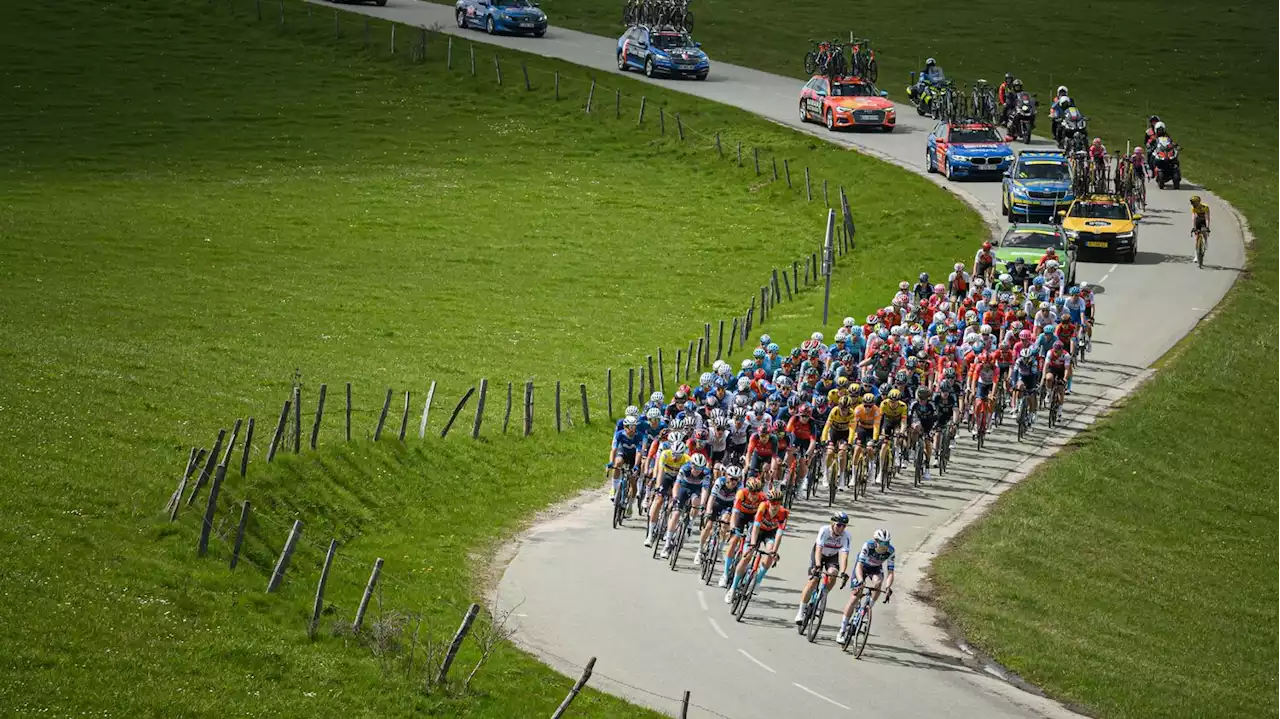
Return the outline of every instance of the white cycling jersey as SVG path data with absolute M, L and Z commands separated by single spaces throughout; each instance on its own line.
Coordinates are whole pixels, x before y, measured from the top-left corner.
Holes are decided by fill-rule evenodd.
M 710 448 L 712 452 L 722 452 L 726 449 L 729 433 L 727 429 L 712 425 L 709 431 Z
M 851 544 L 850 533 L 846 530 L 837 535 L 832 531 L 831 524 L 826 524 L 819 530 L 815 545 L 821 547 L 821 555 L 829 557 L 839 554 L 848 554 L 851 550 Z
M 750 434 L 752 430 L 750 422 L 745 421 L 731 423 L 728 429 L 728 435 L 731 442 L 736 446 L 746 445 L 749 441 Z

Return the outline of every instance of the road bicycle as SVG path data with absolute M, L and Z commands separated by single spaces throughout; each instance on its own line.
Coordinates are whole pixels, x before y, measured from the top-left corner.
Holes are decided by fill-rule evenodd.
M 974 409 L 976 429 L 975 428 L 977 449 L 980 450 L 984 447 L 988 426 L 988 399 L 983 398 L 976 401 Z
M 1195 238 L 1195 255 L 1197 266 L 1202 269 L 1204 265 L 1204 257 L 1207 250 L 1207 245 L 1209 234 L 1209 229 L 1202 227 L 1193 229 L 1193 234 Z
M 806 476 L 804 479 L 805 499 L 808 500 L 812 498 L 815 493 L 815 487 L 818 477 L 818 467 L 825 467 L 826 443 L 818 443 L 813 454 L 809 459 Z M 829 505 L 834 502 L 834 494 L 832 494 Z
M 1052 378 L 1049 383 L 1051 386 L 1048 393 L 1049 399 L 1048 425 L 1051 429 L 1059 424 L 1061 408 L 1064 398 L 1062 383 Z
M 677 569 L 681 549 L 690 530 L 692 505 L 697 498 L 693 497 L 685 507 L 681 508 L 677 521 L 677 525 L 667 546 L 669 564 L 672 571 Z
M 634 487 L 638 473 L 637 469 L 633 465 L 624 468 L 614 480 L 613 491 L 614 491 L 613 506 L 612 528 L 616 529 L 622 524 L 626 517 L 629 504 L 629 498 L 632 487 Z M 607 469 L 613 469 L 613 465 L 606 465 Z
M 821 580 L 811 594 L 808 602 L 804 605 L 802 621 L 798 627 L 798 634 L 806 636 L 810 643 L 815 642 L 822 625 L 825 614 L 829 589 L 834 580 L 837 576 L 841 578 L 840 588 L 843 588 L 848 579 L 848 575 L 838 574 L 838 570 L 828 569 L 820 573 L 814 572 L 809 576 L 814 577 L 821 576 Z
M 879 455 L 879 475 L 880 489 L 881 493 L 886 492 L 890 485 L 891 481 L 891 467 L 894 461 L 893 455 L 894 451 L 892 437 L 888 441 L 882 440 L 880 444 Z
M 854 652 L 855 658 L 861 658 L 869 637 L 872 618 L 872 611 L 875 601 L 871 594 L 879 594 L 881 589 L 867 590 L 864 586 L 847 630 L 841 643 L 842 650 L 847 651 L 851 643 L 855 646 Z M 893 589 L 884 590 L 885 597 L 883 601 L 887 604 L 893 593 Z
M 657 534 L 664 532 L 669 523 L 671 511 L 671 506 L 674 499 L 674 486 L 673 490 L 665 496 L 662 507 L 659 511 L 658 520 L 653 528 L 654 536 L 652 558 L 658 559 L 660 551 L 665 544 Z
M 825 75 L 835 77 L 847 74 L 848 67 L 844 54 L 844 46 L 837 40 L 826 41 L 810 40 L 814 45 L 813 49 L 806 53 L 804 60 L 804 67 L 807 75 Z
M 854 501 L 860 496 L 866 498 L 869 477 L 874 473 L 875 467 L 873 457 L 875 453 L 874 445 L 863 447 L 855 466 L 852 485 Z
M 878 81 L 878 63 L 875 57 L 875 53 L 870 44 L 870 39 L 862 38 L 854 41 L 850 49 L 850 63 L 852 74 L 873 83 Z
M 1030 401 L 1030 397 L 1026 391 L 1022 391 L 1019 395 L 1016 421 L 1017 423 L 1017 437 L 1018 441 L 1022 441 L 1030 427 L 1031 422 Z
M 748 569 L 737 582 L 735 587 L 730 610 L 738 622 L 742 620 L 758 586 L 763 580 L 764 574 L 759 570 L 764 556 L 777 556 L 776 552 L 768 552 L 762 549 L 756 549 L 753 553 L 753 557 Z
M 716 568 L 720 558 L 722 545 L 729 530 L 729 522 L 718 518 L 713 524 L 720 525 L 713 528 L 707 546 L 702 549 L 702 577 L 705 585 L 710 585 L 715 578 Z

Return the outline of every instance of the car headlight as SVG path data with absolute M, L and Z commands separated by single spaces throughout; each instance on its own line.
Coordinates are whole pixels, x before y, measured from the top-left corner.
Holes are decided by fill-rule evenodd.
M 954 154 L 950 155 L 950 159 L 955 161 L 962 162 L 968 162 L 969 158 L 965 156 Z
M 1024 198 L 1029 196 L 1027 188 L 1015 184 L 1011 184 L 1010 188 L 1012 196 Z
M 841 114 L 849 114 L 853 111 L 850 108 L 838 106 L 834 108 L 836 113 Z
M 1065 234 L 1068 238 L 1072 239 L 1076 239 L 1080 236 L 1078 231 L 1067 229 L 1069 230 L 1065 230 Z
M 1003 161 L 1007 162 L 1011 162 L 1015 159 L 1014 155 L 1010 154 L 1003 156 Z
M 1129 232 L 1117 233 L 1116 238 L 1119 239 L 1132 239 L 1135 235 L 1135 231 L 1127 231 Z

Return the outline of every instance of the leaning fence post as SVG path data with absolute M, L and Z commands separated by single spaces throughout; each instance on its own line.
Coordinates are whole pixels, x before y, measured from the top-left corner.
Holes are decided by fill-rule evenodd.
M 323 597 L 328 577 L 338 544 L 337 539 L 331 539 L 318 583 L 311 616 L 308 626 L 308 638 L 314 638 L 318 625 L 323 606 Z
M 443 659 L 435 680 L 435 684 L 443 684 L 446 680 L 452 663 L 479 610 L 479 605 L 473 602 L 468 609 L 459 628 L 455 634 Z
M 648 377 L 648 393 L 650 394 L 654 393 L 656 381 L 654 375 L 654 364 L 653 355 L 647 355 Z
M 390 27 L 391 30 L 390 35 L 391 44 L 390 46 L 391 50 L 390 54 L 393 55 L 395 54 L 395 40 L 396 26 L 397 24 L 393 22 Z
M 222 461 L 217 468 L 210 489 L 198 544 L 197 555 L 202 557 L 207 553 L 208 541 L 212 529 L 221 487 L 226 475 L 228 462 L 233 449 L 234 443 L 229 443 Z
M 760 175 L 759 158 L 759 148 L 754 146 L 753 150 L 755 170 L 755 174 L 758 176 Z
M 558 70 L 554 71 L 554 96 L 556 101 L 560 101 L 560 80 Z
M 782 275 L 787 296 L 787 300 L 790 301 L 792 300 L 792 287 L 790 277 L 784 268 Z
M 658 349 L 658 372 L 659 390 L 665 394 L 665 379 L 664 356 L 664 351 L 660 346 Z
M 428 391 L 420 423 L 419 432 L 419 439 L 424 438 L 429 416 L 429 412 L 433 401 L 434 394 L 436 387 L 436 381 L 432 381 Z
M 300 452 L 301 432 L 301 406 L 300 387 L 295 385 L 293 393 L 294 410 L 293 433 L 293 446 L 295 455 Z
M 272 593 L 276 591 L 282 582 L 303 527 L 302 520 L 295 520 L 281 554 L 276 563 L 269 581 L 267 592 Z
M 393 392 L 392 388 L 388 388 L 386 396 L 376 427 L 374 437 L 375 442 L 379 440 L 389 411 L 389 407 Z
M 615 416 L 613 408 L 612 385 L 612 368 L 608 368 L 606 372 L 606 385 L 607 407 L 607 412 L 610 420 L 613 420 Z
M 446 66 L 448 70 L 452 70 L 452 36 L 449 36 L 447 44 L 447 59 Z
M 620 105 L 621 97 L 620 90 L 615 89 L 615 119 L 620 119 Z
M 350 443 L 351 437 L 352 396 L 352 384 L 348 381 L 345 388 L 346 390 L 345 419 L 345 440 Z
M 584 424 L 590 424 L 588 398 L 585 383 L 580 383 L 580 394 Z
M 205 465 L 198 475 L 190 493 L 187 498 L 186 505 L 190 507 L 198 493 L 205 483 L 211 478 L 218 459 L 218 454 L 220 453 L 227 435 L 227 430 L 221 429 L 213 447 L 208 456 Z
M 677 123 L 678 134 L 680 140 L 684 141 L 684 134 L 683 130 L 682 121 L 679 112 L 674 113 Z
M 805 183 L 806 197 L 807 201 L 812 201 L 812 195 L 810 179 L 810 171 L 807 165 L 805 168 Z
M 771 280 L 773 289 L 774 305 L 781 298 L 781 290 L 778 279 L 779 274 L 776 267 L 772 269 L 772 273 Z
M 500 87 L 502 84 L 502 75 L 500 65 L 500 59 L 499 55 L 495 53 L 494 58 L 497 83 Z
M 248 519 L 251 509 L 251 503 L 246 499 L 242 505 L 242 509 L 233 546 L 229 569 L 234 570 L 238 563 Z
M 680 719 L 687 719 L 690 702 L 690 690 L 685 690 L 682 697 L 680 715 Z
M 528 437 L 532 431 L 533 415 L 533 400 L 534 388 L 533 381 L 531 380 L 526 382 L 525 391 L 524 421 L 523 436 Z
M 737 142 L 737 164 L 740 168 L 742 165 L 742 146 L 741 142 Z
M 502 433 L 505 435 L 508 429 L 513 400 L 513 383 L 508 381 L 508 389 L 506 401 L 506 406 L 503 420 Z
M 720 137 L 720 133 L 716 131 L 715 136 L 715 143 L 718 154 L 720 158 L 723 158 L 723 150 Z
M 703 368 L 703 360 L 705 348 L 704 347 L 704 339 L 700 336 L 697 340 L 697 353 L 696 370 L 700 372 Z
M 556 427 L 558 434 L 561 430 L 561 419 L 562 415 L 561 408 L 561 381 L 557 379 L 555 387 L 555 405 Z
M 410 410 L 411 395 L 411 391 L 406 390 L 404 398 L 404 405 L 400 427 L 398 434 L 398 440 L 402 443 L 405 441 Z
M 699 361 L 700 365 L 705 365 L 709 366 L 711 363 L 710 353 L 711 323 L 704 323 L 704 337 L 703 353 L 700 357 Z
M 683 350 L 678 348 L 677 351 L 677 355 L 675 365 L 673 369 L 673 382 L 678 387 L 680 383 L 680 370 L 683 363 Z
M 250 449 L 252 443 L 255 425 L 255 421 L 254 417 L 249 417 L 248 420 L 245 440 L 243 444 L 242 457 L 240 465 L 240 476 L 243 477 L 246 475 Z
M 596 81 L 593 79 L 591 83 L 585 109 L 585 112 L 589 114 L 591 111 Z
M 825 178 L 823 181 L 823 189 L 824 203 L 830 208 L 830 204 L 828 190 L 828 182 Z
M 481 378 L 480 391 L 472 432 L 472 438 L 477 440 L 480 430 L 487 397 L 487 388 L 488 382 L 487 378 Z
M 638 120 L 637 124 L 642 126 L 644 117 L 646 105 L 646 97 L 642 95 L 638 116 Z
M 665 110 L 661 105 L 659 109 L 660 115 L 660 135 L 665 135 Z
M 320 428 L 325 402 L 327 389 L 327 385 L 322 383 L 319 389 L 318 402 L 312 430 L 310 436 L 310 447 L 313 451 L 317 448 L 318 434 Z
M 353 633 L 358 633 L 361 629 L 364 616 L 381 572 L 384 562 L 383 558 L 379 557 L 376 560 L 358 606 L 356 614 L 352 626 Z
M 792 268 L 792 284 L 795 288 L 795 291 L 798 296 L 801 287 L 799 281 L 798 262 L 793 259 Z
M 446 424 L 442 430 L 440 437 L 442 438 L 446 437 L 452 425 L 467 402 L 475 391 L 475 387 L 471 386 L 459 401 Z
M 636 399 L 635 404 L 642 404 L 645 393 L 646 377 L 646 368 L 642 365 L 639 369 L 639 381 L 637 386 Z
M 690 378 L 693 361 L 695 346 L 695 342 L 691 339 L 685 356 L 684 373 L 684 380 L 687 382 Z
M 584 669 L 582 674 L 573 686 L 568 694 L 554 712 L 551 719 L 561 719 L 569 707 L 574 698 L 577 696 L 589 680 L 592 675 L 596 657 L 591 657 Z
M 792 184 L 791 177 L 789 167 L 789 160 L 784 158 L 784 164 L 785 178 L 788 188 L 792 188 Z
M 738 317 L 734 316 L 729 336 L 730 339 L 729 343 L 727 356 L 732 356 L 734 340 L 738 335 L 739 321 Z
M 165 512 L 171 514 L 171 520 L 176 512 L 176 508 L 185 492 L 186 487 L 193 472 L 198 464 L 199 459 L 203 457 L 202 451 L 193 446 L 190 451 L 188 461 L 175 491 L 171 496 L 169 501 L 165 508 Z
M 522 61 L 521 64 L 522 74 L 523 72 L 524 83 L 527 91 L 532 90 L 526 63 Z
M 772 178 L 775 183 L 778 179 L 778 172 L 776 162 L 776 157 L 771 157 L 772 174 Z

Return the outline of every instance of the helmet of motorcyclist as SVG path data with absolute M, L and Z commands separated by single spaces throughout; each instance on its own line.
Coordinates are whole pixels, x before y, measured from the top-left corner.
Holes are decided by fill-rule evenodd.
M 1057 89 L 1055 95 L 1059 97 L 1064 96 L 1068 94 L 1068 88 L 1064 85 L 1060 85 Z
M 1164 122 L 1159 121 L 1155 123 L 1153 130 L 1158 135 L 1167 133 L 1167 129 Z
M 1149 123 L 1154 124 L 1160 121 L 1160 119 L 1158 115 L 1157 115 L 1152 114 L 1149 118 Z
M 1011 83 L 1014 79 L 1013 75 L 1010 73 L 1006 72 L 1004 76 L 1004 79 L 1006 83 Z
M 1020 92 L 1023 88 L 1023 82 L 1019 79 L 1014 79 L 1012 82 L 1012 89 L 1016 92 Z
M 936 66 L 936 60 L 932 57 L 928 57 L 925 62 L 926 69 Z

